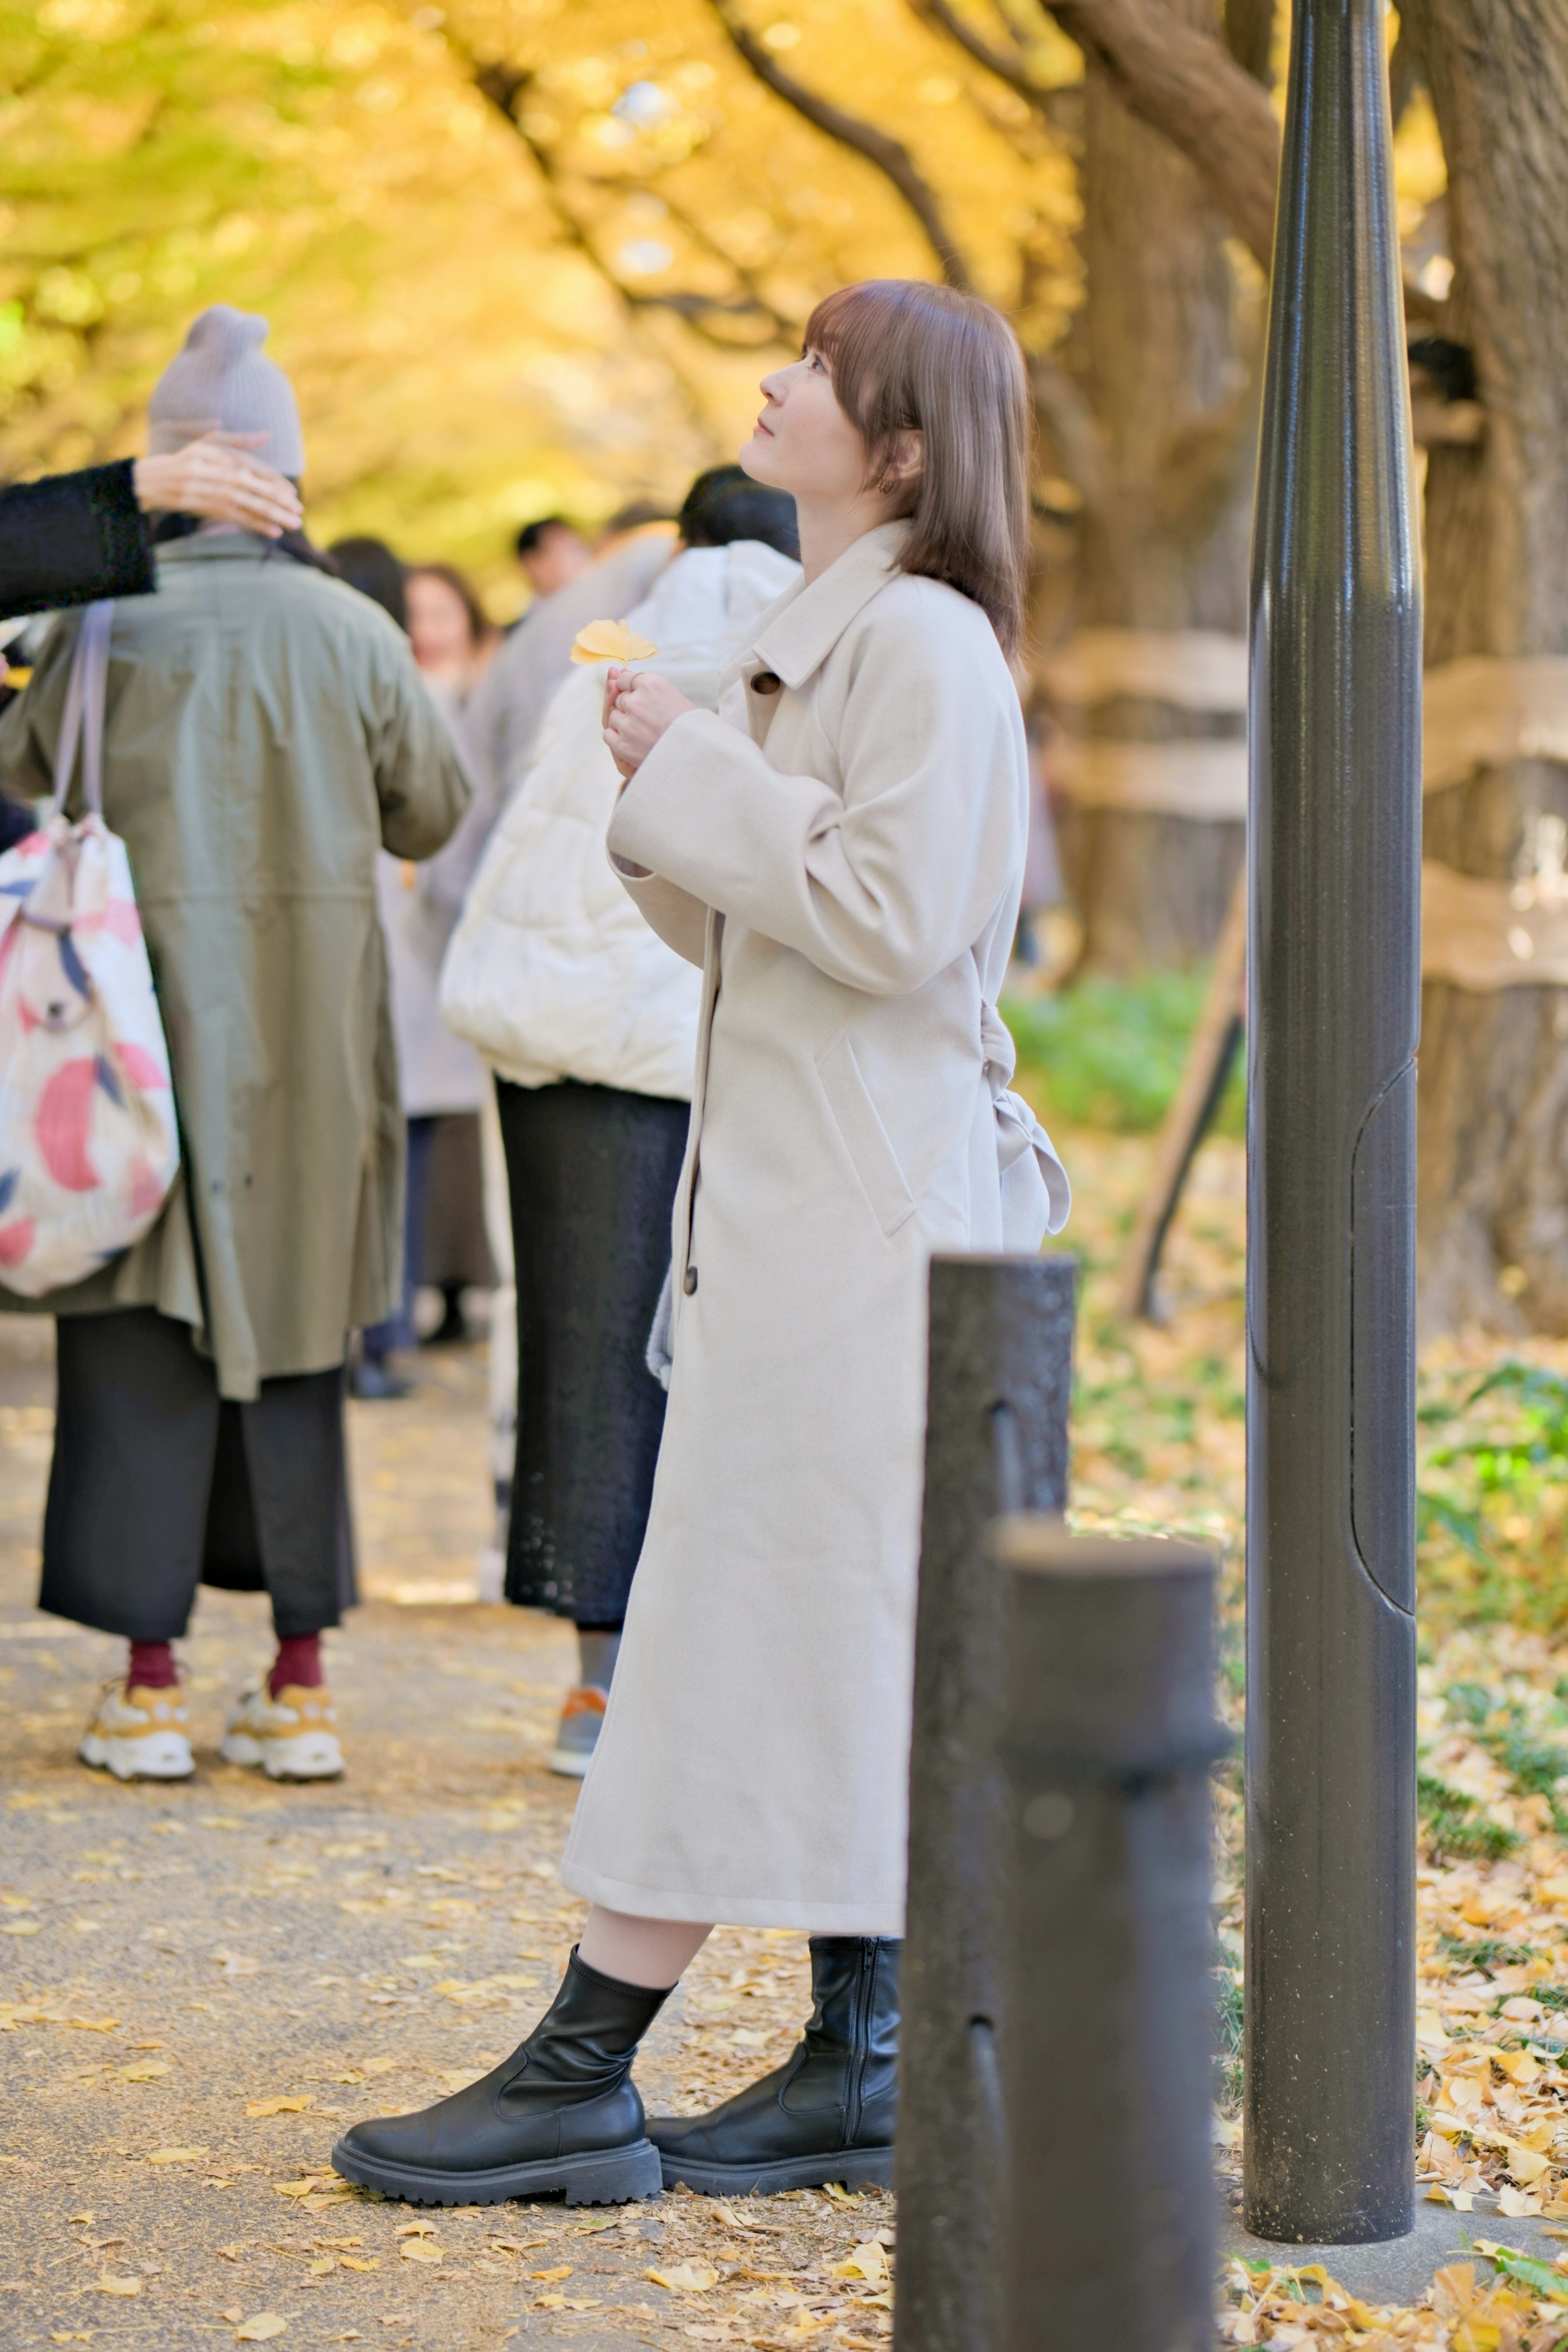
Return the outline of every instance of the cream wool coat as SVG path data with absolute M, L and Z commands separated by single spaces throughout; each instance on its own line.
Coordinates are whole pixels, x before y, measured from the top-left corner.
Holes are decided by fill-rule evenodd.
M 724 681 L 718 712 L 683 715 L 624 790 L 610 828 L 610 848 L 650 923 L 706 971 L 691 1139 L 674 1216 L 674 1364 L 651 1514 L 605 1722 L 563 1860 L 565 1884 L 584 1896 L 637 1916 L 883 1936 L 903 1934 L 908 1753 L 925 1410 L 925 1287 L 930 1253 L 1002 1246 L 997 1093 L 1011 1071 L 1011 1048 L 993 1013 L 1019 909 L 1027 825 L 1026 747 L 1015 688 L 985 614 L 953 589 L 891 571 L 903 526 L 870 532 L 811 584 L 778 600 Z M 1051 1172 L 1053 1228 L 1066 1216 L 1065 1181 Z

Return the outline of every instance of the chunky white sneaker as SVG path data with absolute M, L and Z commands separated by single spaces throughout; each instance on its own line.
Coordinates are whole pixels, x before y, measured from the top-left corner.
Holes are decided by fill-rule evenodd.
M 191 1776 L 194 1763 L 186 1733 L 187 1712 L 178 1688 L 154 1689 L 138 1685 L 128 1687 L 117 1681 L 104 1685 L 94 1718 L 78 1748 L 78 1759 L 92 1768 L 106 1769 L 122 1781 L 137 1779 L 172 1780 Z
M 335 1731 L 336 1711 L 328 1688 L 286 1685 L 275 1697 L 268 1695 L 265 1683 L 247 1690 L 228 1717 L 219 1752 L 225 1761 L 243 1766 L 260 1766 L 267 1777 L 277 1780 L 311 1780 L 341 1775 L 345 1760 Z

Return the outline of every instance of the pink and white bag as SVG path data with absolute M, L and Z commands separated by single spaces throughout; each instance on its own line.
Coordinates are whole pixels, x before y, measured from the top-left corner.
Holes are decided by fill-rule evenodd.
M 111 603 L 88 606 L 75 646 L 55 767 L 56 799 L 46 824 L 0 857 L 0 1286 L 35 1297 L 89 1276 L 146 1234 L 162 1208 L 179 1165 L 179 1147 L 168 1054 L 124 845 L 105 826 L 101 814 L 102 744 Z M 87 814 L 73 824 L 64 812 L 79 743 Z

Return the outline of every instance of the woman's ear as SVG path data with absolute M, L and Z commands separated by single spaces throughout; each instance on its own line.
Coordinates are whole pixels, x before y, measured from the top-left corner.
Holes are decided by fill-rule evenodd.
M 913 488 L 924 471 L 924 434 L 919 429 L 908 428 L 898 432 L 889 447 L 877 486 L 883 495 L 889 496 Z

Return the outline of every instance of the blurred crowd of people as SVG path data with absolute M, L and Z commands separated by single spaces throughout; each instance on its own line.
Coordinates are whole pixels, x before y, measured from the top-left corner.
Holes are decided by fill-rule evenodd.
M 825 297 L 797 359 L 770 372 L 743 464 L 705 470 L 673 511 L 622 509 L 594 540 L 560 515 L 532 521 L 517 542 L 532 601 L 503 635 L 459 572 L 361 536 L 319 550 L 303 530 L 301 418 L 262 320 L 220 304 L 202 313 L 152 394 L 147 458 L 0 496 L 0 620 L 47 613 L 26 687 L 0 713 L 0 774 L 14 845 L 0 859 L 0 1307 L 56 1316 L 58 1411 L 42 1541 L 42 1606 L 128 1642 L 78 1753 L 121 1780 L 183 1778 L 193 1767 L 177 1651 L 202 1580 L 267 1594 L 277 1651 L 229 1711 L 220 1753 L 277 1780 L 335 1776 L 345 1760 L 321 1641 L 356 1595 L 344 1397 L 395 1412 L 423 1339 L 462 1336 L 468 1296 L 487 1286 L 497 1527 L 484 1589 L 574 1622 L 580 1660 L 550 1760 L 584 1781 L 560 1871 L 589 1913 L 551 2005 L 513 2055 L 426 2111 L 357 2122 L 332 2151 L 345 2179 L 418 2201 L 620 2201 L 678 2184 L 722 2194 L 892 2180 L 929 1270 L 934 1253 L 1033 1252 L 1070 1210 L 1066 1171 L 1012 1078 L 1014 1048 L 997 1006 L 1018 931 L 1030 831 L 1030 764 L 1019 691 L 1030 557 L 1028 381 L 1011 327 L 980 299 L 920 281 L 874 280 Z M 660 2007 L 718 1920 L 810 1935 L 814 2011 L 789 2058 L 707 2116 L 645 2117 L 631 2070 Z M 156 1162 L 135 1122 L 158 1093 Z
M 341 1401 L 396 1402 L 417 1383 L 419 1349 L 488 1333 L 495 1534 L 478 1563 L 481 1591 L 571 1618 L 581 1654 L 551 1763 L 580 1776 L 598 1738 L 647 1513 L 665 1398 L 648 1340 L 669 1266 L 670 1212 L 685 1143 L 701 978 L 648 929 L 608 866 L 602 842 L 618 781 L 601 733 L 602 668 L 573 667 L 573 641 L 591 622 L 623 618 L 691 699 L 713 708 L 722 666 L 758 613 L 798 576 L 793 500 L 725 466 L 701 475 L 677 511 L 638 500 L 593 531 L 560 514 L 530 520 L 514 541 L 528 604 L 502 630 L 462 571 L 354 535 L 318 550 L 302 530 L 303 442 L 292 387 L 263 350 L 266 323 L 219 305 L 201 317 L 152 395 L 149 458 L 6 492 L 0 520 L 0 639 L 34 664 L 12 679 L 0 725 L 0 848 L 28 835 L 55 772 L 81 603 L 115 599 L 103 729 L 105 814 L 129 846 L 172 1060 L 186 1165 L 149 1238 L 68 1295 L 0 1304 L 59 1316 L 59 1414 L 44 1546 L 43 1604 L 129 1640 L 126 1674 L 107 1690 L 81 1754 L 123 1777 L 178 1777 L 193 1768 L 176 1650 L 201 1581 L 267 1591 L 279 1647 L 271 1670 L 230 1711 L 223 1751 L 286 1779 L 338 1772 L 344 1757 L 319 1643 L 356 1591 Z M 209 786 L 221 776 L 228 807 L 216 823 Z

